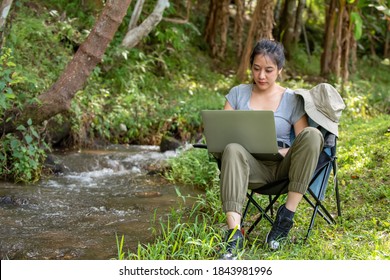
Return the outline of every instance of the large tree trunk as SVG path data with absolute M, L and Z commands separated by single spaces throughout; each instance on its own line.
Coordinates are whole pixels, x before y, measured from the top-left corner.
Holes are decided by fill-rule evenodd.
M 254 46 L 254 40 L 258 40 L 264 38 L 271 39 L 273 38 L 272 33 L 274 22 L 274 18 L 273 14 L 274 10 L 274 0 L 258 0 L 257 4 L 253 15 L 251 24 L 247 38 L 245 47 L 241 57 L 241 61 L 237 71 L 237 78 L 243 83 L 247 78 L 247 71 L 249 68 L 249 61 L 252 50 Z
M 355 3 L 348 3 L 344 0 L 332 0 L 329 7 L 326 25 L 326 32 L 324 46 L 324 50 L 321 59 L 321 73 L 325 78 L 332 74 L 337 78 L 341 78 L 344 82 L 348 80 L 349 76 L 351 62 L 353 70 L 356 57 L 356 43 L 353 38 L 354 26 L 351 22 L 351 13 L 354 9 Z
M 286 58 L 289 58 L 294 42 L 294 34 L 296 22 L 296 13 L 297 9 L 296 0 L 286 0 L 285 3 L 280 23 L 281 27 L 280 41 L 283 43 L 285 50 L 286 54 Z
M 333 45 L 334 26 L 336 19 L 336 5 L 337 0 L 331 0 L 328 8 L 326 13 L 326 17 L 325 34 L 323 52 L 321 56 L 321 74 L 324 76 L 328 76 L 330 73 L 330 64 Z
M 294 32 L 294 34 L 293 43 L 296 44 L 299 42 L 300 36 L 302 32 L 303 24 L 304 26 L 303 17 L 303 13 L 305 9 L 306 5 L 306 0 L 299 0 L 298 7 L 297 5 L 296 18 Z
M 15 131 L 16 127 L 20 124 L 26 123 L 28 119 L 32 120 L 34 124 L 39 124 L 52 117 L 69 109 L 71 104 L 71 100 L 79 90 L 83 88 L 91 72 L 101 60 L 106 49 L 109 44 L 127 12 L 131 0 L 108 0 L 101 15 L 87 39 L 80 47 L 59 78 L 49 90 L 38 97 L 39 103 L 28 105 L 24 108 L 22 112 L 8 112 L 4 120 L 11 119 L 0 124 L 0 132 L 1 134 Z
M 211 50 L 211 55 L 223 59 L 227 43 L 227 38 L 229 22 L 229 0 L 211 0 L 210 3 L 206 26 L 205 31 L 205 39 L 209 46 Z
M 342 46 L 342 39 L 343 21 L 345 6 L 345 0 L 340 0 L 339 3 L 338 11 L 339 11 L 335 29 L 334 37 L 334 41 L 335 47 L 332 53 L 332 59 L 330 63 L 330 69 L 331 67 L 333 73 L 336 77 L 340 77 L 341 69 Z

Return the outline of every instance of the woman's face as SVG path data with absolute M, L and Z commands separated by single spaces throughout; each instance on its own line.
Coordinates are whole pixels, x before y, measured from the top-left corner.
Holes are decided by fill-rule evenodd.
M 255 83 L 259 90 L 265 90 L 273 86 L 276 80 L 282 69 L 278 69 L 277 65 L 273 61 L 269 56 L 265 55 L 257 55 L 254 59 L 251 71 L 252 71 L 252 76 Z

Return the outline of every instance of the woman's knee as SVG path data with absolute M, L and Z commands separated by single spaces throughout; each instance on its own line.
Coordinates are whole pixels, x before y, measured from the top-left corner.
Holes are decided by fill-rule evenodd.
M 309 141 L 309 142 L 318 144 L 322 146 L 324 140 L 321 131 L 316 128 L 312 127 L 306 127 L 302 132 L 302 137 L 306 139 L 305 140 Z
M 223 152 L 223 156 L 232 155 L 237 155 L 245 153 L 245 149 L 242 145 L 235 143 L 231 143 L 227 145 L 226 146 Z

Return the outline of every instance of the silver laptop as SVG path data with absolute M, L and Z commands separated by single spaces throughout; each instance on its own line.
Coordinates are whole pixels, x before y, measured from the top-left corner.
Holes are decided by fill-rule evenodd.
M 227 144 L 232 143 L 236 143 L 240 144 L 257 159 L 266 160 L 280 160 L 284 157 L 278 152 L 274 115 L 273 111 L 245 110 L 202 110 L 201 112 L 204 128 L 204 133 L 208 151 L 219 158 Z

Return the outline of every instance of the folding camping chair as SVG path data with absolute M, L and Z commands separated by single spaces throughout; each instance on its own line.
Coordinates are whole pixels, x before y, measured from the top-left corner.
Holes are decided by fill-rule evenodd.
M 341 216 L 341 210 L 337 176 L 336 150 L 337 136 L 320 128 L 324 136 L 324 148 L 320 155 L 317 166 L 307 192 L 303 197 L 313 209 L 312 215 L 305 239 L 307 239 L 314 225 L 315 219 L 318 213 L 329 224 L 336 224 L 335 220 L 323 204 L 327 187 L 331 172 L 333 171 L 337 210 L 338 216 Z M 255 206 L 260 213 L 259 217 L 255 220 L 245 234 L 250 234 L 259 222 L 264 218 L 273 224 L 273 207 L 275 203 L 283 194 L 287 193 L 287 189 L 289 182 L 289 178 L 284 178 L 270 183 L 269 183 L 257 189 L 249 189 L 247 195 L 248 200 L 243 214 L 241 227 L 244 228 L 244 223 L 251 205 Z M 268 195 L 269 199 L 268 205 L 263 207 L 256 201 L 255 196 L 256 194 L 263 195 Z M 203 148 L 207 149 L 207 145 L 203 144 L 194 144 L 194 148 Z M 219 170 L 221 166 L 221 163 L 219 159 L 216 159 Z
M 307 239 L 314 225 L 315 219 L 318 213 L 329 224 L 335 223 L 335 220 L 323 204 L 324 199 L 331 172 L 333 170 L 335 194 L 336 198 L 337 212 L 338 216 L 341 216 L 341 210 L 337 176 L 336 149 L 337 140 L 336 136 L 320 128 L 324 135 L 324 148 L 320 155 L 317 166 L 309 185 L 308 191 L 303 197 L 313 209 L 312 215 L 305 239 Z M 243 214 L 242 223 L 242 228 L 251 205 L 255 206 L 260 213 L 259 217 L 255 220 L 246 232 L 246 235 L 250 233 L 260 221 L 264 218 L 273 224 L 273 207 L 275 203 L 281 195 L 287 193 L 287 189 L 289 181 L 288 178 L 284 178 L 261 187 L 261 188 L 249 190 L 247 194 L 248 201 Z M 269 201 L 267 207 L 262 207 L 255 199 L 255 194 L 265 195 L 269 195 Z

